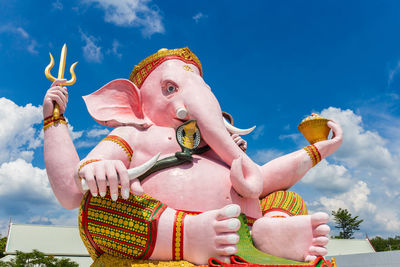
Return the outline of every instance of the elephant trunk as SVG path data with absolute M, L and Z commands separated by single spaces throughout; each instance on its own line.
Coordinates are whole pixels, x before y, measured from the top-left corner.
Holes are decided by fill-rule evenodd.
M 196 120 L 202 136 L 205 141 L 218 155 L 222 160 L 230 166 L 232 165 L 232 161 L 244 155 L 243 151 L 235 144 L 225 126 L 223 122 L 222 112 L 218 103 L 214 95 L 209 90 L 203 89 L 196 97 L 186 98 L 185 104 L 187 108 L 190 118 Z
M 198 92 L 195 97 L 186 97 L 185 104 L 191 119 L 196 119 L 203 139 L 224 162 L 231 167 L 231 178 L 232 184 L 236 191 L 243 196 L 254 198 L 259 196 L 262 190 L 263 181 L 260 170 L 258 165 L 253 162 L 240 148 L 233 140 L 228 131 L 223 121 L 222 112 L 217 99 L 207 87 L 196 89 Z

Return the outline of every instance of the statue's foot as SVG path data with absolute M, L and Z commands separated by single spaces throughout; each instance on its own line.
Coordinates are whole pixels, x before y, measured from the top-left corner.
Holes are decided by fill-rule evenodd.
M 229 257 L 237 252 L 236 244 L 239 242 L 239 236 L 236 232 L 240 227 L 240 222 L 237 218 L 240 214 L 240 206 L 233 204 L 225 206 L 223 209 L 208 211 L 195 216 L 186 216 L 184 223 L 184 259 L 195 264 L 207 264 L 207 262 L 210 257 L 214 257 L 225 262 L 229 262 Z
M 299 261 L 310 261 L 315 260 L 319 256 L 323 256 L 327 254 L 327 250 L 324 246 L 328 243 L 329 240 L 327 236 L 331 230 L 327 224 L 329 218 L 328 214 L 320 212 L 312 215 L 303 215 L 284 218 L 274 218 L 264 217 L 257 220 L 252 227 L 252 238 L 257 248 L 272 255 Z

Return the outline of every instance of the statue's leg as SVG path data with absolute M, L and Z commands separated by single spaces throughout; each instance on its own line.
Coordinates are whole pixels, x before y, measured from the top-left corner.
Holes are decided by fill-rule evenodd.
M 145 195 L 140 197 L 132 195 L 126 200 L 117 199 L 114 203 L 108 194 L 104 197 L 93 197 L 89 194 L 85 195 L 80 208 L 80 231 L 83 242 L 94 260 L 104 253 L 125 258 L 163 260 L 186 260 L 196 264 L 206 264 L 209 257 L 215 257 L 223 261 L 229 260 L 229 256 L 236 253 L 236 245 L 239 239 L 236 232 L 240 226 L 240 222 L 237 218 L 240 213 L 240 207 L 236 205 L 229 205 L 219 210 L 208 211 L 196 216 L 187 215 L 167 207 L 157 200 Z
M 313 260 L 318 256 L 324 256 L 328 252 L 324 246 L 328 243 L 328 236 L 330 229 L 326 224 L 329 218 L 328 214 L 319 212 L 312 215 L 307 215 L 307 210 L 304 202 L 298 194 L 288 191 L 279 191 L 269 194 L 265 199 L 261 200 L 261 205 L 264 217 L 256 220 L 252 228 L 252 236 L 254 243 L 258 249 L 270 254 L 281 257 L 301 261 L 308 261 Z
M 278 191 L 270 194 L 260 201 L 263 216 L 266 216 L 272 218 L 286 218 L 292 216 L 303 215 L 307 215 L 308 213 L 306 205 L 303 199 L 296 193 L 289 191 Z

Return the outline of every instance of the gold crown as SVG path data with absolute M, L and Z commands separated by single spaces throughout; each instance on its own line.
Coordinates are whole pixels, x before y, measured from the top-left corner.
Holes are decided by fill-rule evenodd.
M 156 53 L 142 60 L 139 64 L 135 66 L 129 77 L 129 81 L 130 80 L 140 88 L 145 80 L 152 71 L 159 65 L 165 61 L 171 59 L 178 59 L 183 61 L 187 63 L 193 64 L 198 67 L 201 77 L 202 75 L 202 69 L 200 61 L 194 53 L 190 51 L 188 47 L 184 48 L 174 49 L 164 49 L 166 48 L 161 49 Z

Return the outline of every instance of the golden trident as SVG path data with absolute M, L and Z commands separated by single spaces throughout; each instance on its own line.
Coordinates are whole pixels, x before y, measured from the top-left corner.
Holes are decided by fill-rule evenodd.
M 58 79 L 63 79 L 64 77 L 64 72 L 66 59 L 67 49 L 66 44 L 64 44 L 61 53 L 59 67 L 57 80 Z M 47 78 L 48 79 L 53 82 L 56 80 L 56 78 L 52 76 L 50 72 L 54 65 L 54 61 L 53 57 L 51 53 L 49 53 L 50 57 L 50 61 L 49 65 L 45 68 L 45 74 Z M 71 65 L 70 70 L 71 75 L 71 79 L 67 81 L 63 84 L 60 84 L 60 86 L 68 86 L 73 85 L 76 81 L 76 76 L 74 70 L 74 69 L 78 62 L 75 62 L 75 63 Z M 53 113 L 53 119 L 58 119 L 59 117 L 59 105 L 55 102 Z

